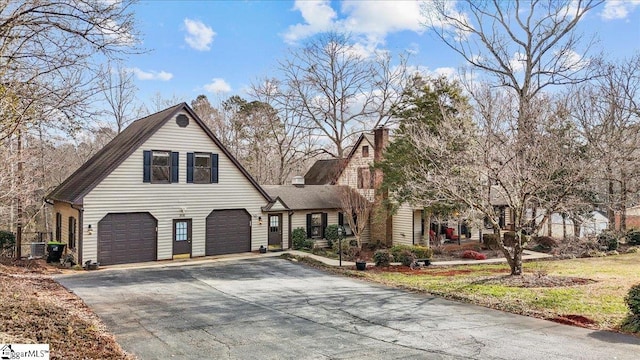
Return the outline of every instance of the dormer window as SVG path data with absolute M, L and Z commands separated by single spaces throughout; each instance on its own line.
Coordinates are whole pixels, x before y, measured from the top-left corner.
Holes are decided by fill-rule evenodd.
M 362 157 L 369 157 L 369 146 L 362 146 Z

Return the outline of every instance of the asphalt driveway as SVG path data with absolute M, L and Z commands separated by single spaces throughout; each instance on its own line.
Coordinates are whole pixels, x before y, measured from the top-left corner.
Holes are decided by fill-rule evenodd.
M 109 270 L 60 277 L 56 280 L 76 293 L 101 317 L 123 348 L 143 359 L 496 359 L 637 359 L 640 353 L 640 338 L 608 332 L 594 331 L 501 312 L 333 275 L 277 258 L 265 258 L 202 265 L 145 269 Z

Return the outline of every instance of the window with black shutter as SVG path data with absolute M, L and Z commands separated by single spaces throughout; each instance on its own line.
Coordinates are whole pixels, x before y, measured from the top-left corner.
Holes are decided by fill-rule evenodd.
M 179 183 L 179 153 L 177 152 L 153 150 L 155 151 L 143 151 L 143 181 L 153 183 Z
M 61 242 L 62 238 L 62 216 L 60 212 L 56 213 L 56 223 L 55 234 L 55 238 L 57 242 Z
M 218 183 L 218 154 L 208 153 L 187 153 L 187 183 L 197 183 L 201 184 L 208 183 Z
M 69 217 L 68 226 L 68 245 L 69 249 L 74 249 L 76 245 L 76 219 L 73 217 Z
M 314 239 L 320 239 L 324 238 L 324 230 L 327 225 L 327 213 L 313 213 L 311 214 L 307 214 L 307 237 Z

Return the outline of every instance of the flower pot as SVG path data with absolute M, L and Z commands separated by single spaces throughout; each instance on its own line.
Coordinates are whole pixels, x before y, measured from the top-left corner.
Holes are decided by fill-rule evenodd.
M 366 270 L 366 262 L 362 261 L 356 261 L 356 269 L 362 271 Z

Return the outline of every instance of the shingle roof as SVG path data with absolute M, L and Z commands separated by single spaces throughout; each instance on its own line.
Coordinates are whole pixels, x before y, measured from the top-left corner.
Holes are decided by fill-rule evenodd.
M 327 209 L 339 209 L 341 206 L 341 192 L 344 186 L 330 185 L 306 185 L 302 186 L 288 185 L 263 185 L 263 187 L 272 198 L 278 197 L 292 210 Z
M 80 205 L 83 201 L 83 197 L 102 181 L 171 118 L 181 111 L 187 112 L 190 116 L 207 134 L 211 139 L 265 198 L 266 200 L 271 201 L 269 196 L 237 161 L 186 103 L 181 103 L 133 122 L 72 174 L 50 193 L 45 198 Z
M 346 159 L 328 159 L 324 160 L 319 160 L 314 163 L 304 176 L 305 185 L 325 185 L 334 184 L 343 167 L 346 163 Z

